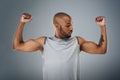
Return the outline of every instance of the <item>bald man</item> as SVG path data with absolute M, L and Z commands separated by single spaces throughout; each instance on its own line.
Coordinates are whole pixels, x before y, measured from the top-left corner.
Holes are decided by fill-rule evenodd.
M 88 41 L 79 36 L 71 37 L 72 31 L 73 33 L 72 19 L 69 14 L 62 12 L 60 12 L 55 14 L 53 19 L 53 23 L 55 27 L 55 33 L 53 37 L 50 37 L 42 36 L 36 39 L 30 39 L 26 41 L 23 40 L 22 33 L 24 26 L 26 23 L 31 21 L 32 20 L 32 16 L 30 14 L 26 13 L 24 13 L 21 17 L 18 27 L 13 40 L 13 47 L 15 50 L 27 52 L 37 51 L 37 50 L 41 51 L 41 53 L 43 57 L 44 62 L 43 67 L 43 80 L 79 80 L 79 53 L 82 51 L 93 54 L 105 54 L 107 50 L 107 43 L 106 26 L 105 17 L 101 16 L 96 17 L 95 22 L 100 26 L 101 32 L 101 37 L 99 43 L 97 44 L 91 41 Z

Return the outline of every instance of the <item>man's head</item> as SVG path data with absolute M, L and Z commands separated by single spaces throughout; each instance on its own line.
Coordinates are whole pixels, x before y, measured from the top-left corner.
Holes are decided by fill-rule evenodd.
M 71 17 L 67 14 L 63 12 L 58 12 L 60 13 L 55 14 L 53 19 L 53 23 L 55 27 L 55 36 L 62 39 L 71 37 L 71 36 L 73 29 L 72 25 L 72 21 Z

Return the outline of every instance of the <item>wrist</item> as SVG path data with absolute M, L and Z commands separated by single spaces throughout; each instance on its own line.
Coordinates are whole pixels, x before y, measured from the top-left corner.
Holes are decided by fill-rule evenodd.
M 25 22 L 20 21 L 19 23 L 21 24 L 25 24 Z
M 104 33 L 106 32 L 106 25 L 102 26 L 101 27 L 101 32 Z
M 22 22 L 20 21 L 18 26 L 19 28 L 24 27 L 25 23 L 26 22 Z
M 106 28 L 106 25 L 100 25 L 101 28 Z

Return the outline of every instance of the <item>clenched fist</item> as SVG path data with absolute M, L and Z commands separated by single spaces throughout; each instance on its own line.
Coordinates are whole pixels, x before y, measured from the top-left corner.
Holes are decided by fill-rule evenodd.
M 21 20 L 20 21 L 24 23 L 30 22 L 32 20 L 32 16 L 28 13 L 23 13 L 21 17 Z
M 105 18 L 104 16 L 98 16 L 97 18 L 96 16 L 95 22 L 100 26 L 105 26 L 106 25 Z

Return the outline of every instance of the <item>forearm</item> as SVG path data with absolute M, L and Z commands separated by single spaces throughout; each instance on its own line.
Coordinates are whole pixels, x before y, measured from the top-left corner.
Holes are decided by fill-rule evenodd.
M 107 36 L 106 29 L 106 25 L 102 26 L 100 26 L 101 28 L 101 37 L 98 45 L 103 53 L 105 53 L 107 49 Z
M 17 47 L 19 44 L 23 43 L 23 38 L 22 34 L 25 23 L 21 22 L 20 21 L 16 32 L 14 37 L 13 44 L 13 48 Z

